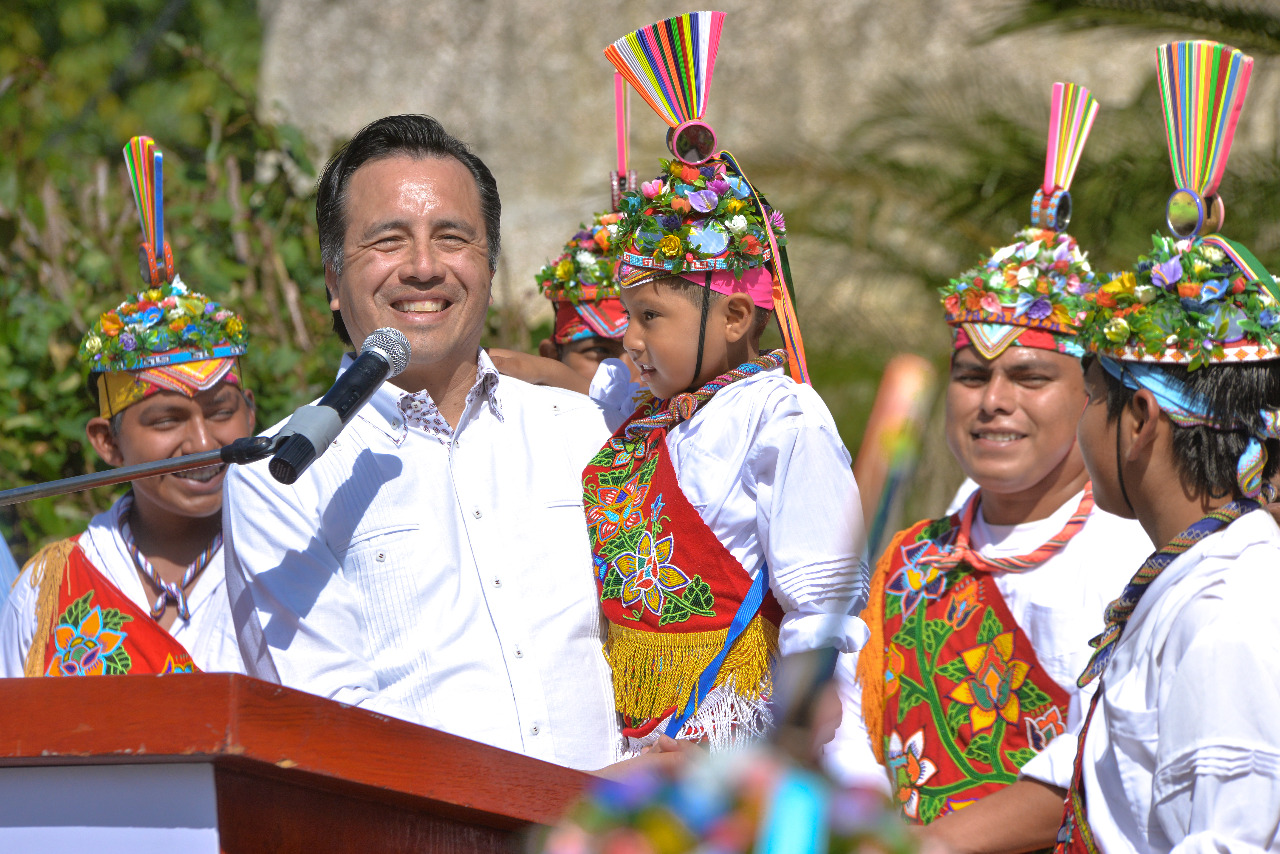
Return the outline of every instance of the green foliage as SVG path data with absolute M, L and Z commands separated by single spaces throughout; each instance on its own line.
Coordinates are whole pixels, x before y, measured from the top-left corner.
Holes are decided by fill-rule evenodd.
M 259 427 L 269 426 L 298 404 L 321 393 L 331 379 L 341 346 L 330 332 L 314 222 L 311 162 L 296 130 L 260 122 L 253 98 L 260 36 L 255 4 L 247 0 L 87 0 L 62 4 L 16 0 L 0 21 L 0 197 L 0 489 L 81 474 L 103 467 L 83 438 L 85 422 L 95 414 L 75 352 L 92 319 L 142 287 L 134 251 L 141 233 L 120 150 L 132 135 L 151 135 L 165 154 L 166 233 L 186 284 L 244 315 L 251 331 L 250 351 L 242 363 L 248 384 L 257 394 Z M 5 508 L 0 523 L 19 561 L 48 540 L 78 532 L 93 513 L 107 506 L 120 490 L 101 490 Z
M 986 644 L 991 642 L 994 638 L 1003 633 L 1004 628 L 992 607 L 988 607 L 985 612 L 977 636 L 979 644 Z
M 915 707 L 927 701 L 928 695 L 924 687 L 909 677 L 904 675 L 899 677 L 898 723 L 901 723 L 905 714 Z

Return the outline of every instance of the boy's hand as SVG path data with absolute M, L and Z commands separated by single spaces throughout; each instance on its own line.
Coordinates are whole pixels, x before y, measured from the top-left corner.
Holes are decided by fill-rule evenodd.
M 653 746 L 642 749 L 642 755 L 613 764 L 593 773 L 597 776 L 615 780 L 624 778 L 630 774 L 642 770 L 653 770 L 660 774 L 673 774 L 683 768 L 688 761 L 694 761 L 706 755 L 705 749 L 693 742 L 685 740 L 676 740 L 664 735 Z

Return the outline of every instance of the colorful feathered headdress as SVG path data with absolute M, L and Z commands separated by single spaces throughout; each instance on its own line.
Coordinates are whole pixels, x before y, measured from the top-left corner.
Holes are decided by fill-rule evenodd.
M 1152 252 L 1140 258 L 1134 271 L 1121 274 L 1098 291 L 1084 336 L 1091 350 L 1124 360 L 1184 364 L 1193 369 L 1208 364 L 1280 358 L 1280 292 L 1273 277 L 1247 247 L 1214 232 L 1222 226 L 1226 208 L 1218 192 L 1252 69 L 1252 59 L 1234 48 L 1214 42 L 1190 41 L 1162 45 L 1157 51 L 1158 71 L 1171 164 L 1177 188 L 1167 203 L 1166 219 L 1173 238 L 1154 235 Z
M 156 391 L 169 390 L 192 396 L 224 380 L 239 382 L 236 358 L 245 353 L 248 335 L 242 318 L 202 294 L 189 291 L 176 272 L 171 248 L 164 237 L 163 212 L 162 155 L 150 137 L 133 137 L 124 150 L 144 235 L 137 255 L 146 289 L 128 297 L 117 307 L 100 315 L 81 342 L 80 357 L 94 374 L 98 374 L 99 398 L 103 416 L 108 416 Z
M 1052 92 L 1051 113 L 1044 177 L 1031 205 L 1031 227 L 1016 233 L 1014 242 L 995 251 L 976 268 L 970 269 L 941 289 L 947 322 L 956 328 L 955 348 L 973 345 L 985 358 L 994 359 L 1013 344 L 1076 354 L 1081 352 L 1075 341 L 1077 326 L 1088 308 L 1083 296 L 1096 288 L 1095 275 L 1077 241 L 1065 231 L 1071 218 L 1070 186 L 1099 105 L 1087 89 L 1070 83 L 1054 83 Z
M 619 205 L 624 216 L 618 227 L 619 281 L 624 288 L 665 276 L 678 276 L 721 293 L 747 293 L 757 306 L 776 310 L 792 377 L 808 383 L 803 344 L 791 299 L 785 255 L 785 224 L 781 212 L 774 210 L 748 180 L 734 157 L 728 151 L 716 151 L 716 135 L 704 118 L 725 13 L 704 11 L 666 19 L 620 38 L 605 50 L 606 57 L 669 127 L 667 142 L 674 159 L 662 162 L 662 173 L 636 191 L 623 192 Z

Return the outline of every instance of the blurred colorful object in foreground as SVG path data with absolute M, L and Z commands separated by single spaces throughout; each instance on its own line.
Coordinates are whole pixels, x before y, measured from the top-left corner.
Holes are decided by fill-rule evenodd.
M 885 369 L 854 466 L 854 475 L 859 488 L 864 518 L 868 530 L 867 553 L 873 563 L 880 553 L 886 534 L 897 530 L 898 523 L 895 517 L 900 509 L 901 488 L 911 477 L 919 456 L 921 438 L 930 406 L 934 400 L 935 374 L 932 364 L 918 355 L 903 353 L 892 358 Z
M 691 762 L 674 779 L 642 771 L 622 781 L 602 780 L 565 821 L 547 833 L 539 850 L 545 854 L 723 854 L 843 854 L 865 850 L 893 854 L 909 854 L 920 847 L 880 793 L 863 789 L 834 790 L 828 779 L 798 768 L 778 755 L 760 750 L 711 754 L 704 761 Z

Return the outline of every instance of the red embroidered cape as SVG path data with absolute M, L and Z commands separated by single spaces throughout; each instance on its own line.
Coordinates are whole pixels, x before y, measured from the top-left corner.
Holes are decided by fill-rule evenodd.
M 920 558 L 949 551 L 959 532 L 959 514 L 918 524 L 896 536 L 877 568 L 867 621 L 874 631 L 868 645 L 883 651 L 883 691 L 864 691 L 864 710 L 873 738 L 880 737 L 877 753 L 887 766 L 903 815 L 917 823 L 927 823 L 1014 782 L 1019 768 L 1064 730 L 1069 696 L 1042 668 L 1026 635 L 1014 620 L 989 573 L 976 571 L 964 562 L 944 571 Z M 867 673 L 862 684 L 876 675 Z
M 752 577 L 723 546 L 682 492 L 669 458 L 665 428 L 651 429 L 635 440 L 626 438 L 627 426 L 655 411 L 652 399 L 639 408 L 583 470 L 584 501 L 602 610 L 609 624 L 606 651 L 613 669 L 615 700 L 628 734 L 640 738 L 689 698 L 699 676 L 723 646 L 731 620 L 751 587 Z M 766 593 L 763 605 L 723 662 L 715 686 L 733 685 L 735 693 L 755 703 L 767 698 L 769 674 L 782 612 L 771 593 Z
M 70 676 L 191 673 L 198 670 L 186 649 L 146 613 L 141 610 L 89 561 L 76 539 L 60 568 L 56 557 L 49 553 L 51 565 L 45 564 L 40 585 L 39 608 L 52 608 L 52 620 L 38 628 L 31 653 L 43 649 L 42 673 L 46 676 Z

